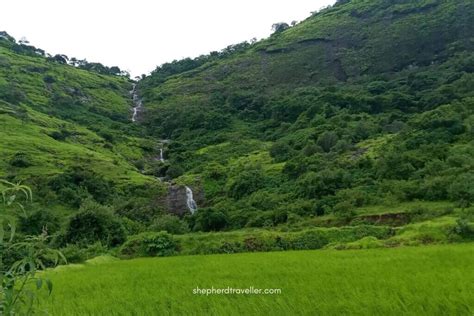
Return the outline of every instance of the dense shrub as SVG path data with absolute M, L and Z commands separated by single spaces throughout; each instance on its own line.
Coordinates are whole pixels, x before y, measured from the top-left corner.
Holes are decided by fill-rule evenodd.
M 363 225 L 359 226 L 327 229 L 310 229 L 297 232 L 288 232 L 266 231 L 247 233 L 215 233 L 199 235 L 188 235 L 178 236 L 182 246 L 181 254 L 199 254 L 248 252 L 290 250 L 302 250 L 319 249 L 324 247 L 330 243 L 346 243 L 358 241 L 365 237 L 371 236 L 380 240 L 389 238 L 393 236 L 394 231 L 391 227 Z
M 31 166 L 32 164 L 30 157 L 25 153 L 23 152 L 18 152 L 14 154 L 10 161 L 10 165 L 16 167 L 21 168 L 25 168 Z
M 355 215 L 355 211 L 354 213 L 355 208 L 354 204 L 350 201 L 346 200 L 335 204 L 333 208 L 333 213 L 339 218 L 348 220 L 354 217 Z
M 275 159 L 276 162 L 280 162 L 288 160 L 291 156 L 291 153 L 292 149 L 287 143 L 279 142 L 275 142 L 270 149 L 270 153 L 271 157 Z
M 27 235 L 38 235 L 45 231 L 50 235 L 55 233 L 60 227 L 59 218 L 52 212 L 48 210 L 39 210 L 29 214 L 28 214 L 19 218 L 19 228 L 21 232 Z
M 134 257 L 157 256 L 169 256 L 175 254 L 179 249 L 179 245 L 177 241 L 173 237 L 173 236 L 165 232 L 159 232 L 157 233 L 144 233 L 137 235 L 129 237 L 120 250 L 120 254 L 125 257 Z
M 474 173 L 467 173 L 457 177 L 453 183 L 449 188 L 449 195 L 452 200 L 457 202 L 461 207 L 469 207 L 474 201 Z
M 339 138 L 337 134 L 333 132 L 325 132 L 319 136 L 317 140 L 317 144 L 326 152 L 329 152 L 335 146 L 338 141 Z
M 264 179 L 263 171 L 259 168 L 255 168 L 253 169 L 245 170 L 238 174 L 230 183 L 228 189 L 228 195 L 233 198 L 238 199 L 250 194 L 261 188 L 262 188 Z
M 80 263 L 98 256 L 103 255 L 108 253 L 108 249 L 99 242 L 94 244 L 85 246 L 85 247 L 74 244 L 69 244 L 65 247 L 61 248 L 60 250 L 67 260 L 68 263 Z
M 289 244 L 291 248 L 296 250 L 311 249 L 318 249 L 322 248 L 329 243 L 328 239 L 324 234 L 317 231 L 311 231 L 296 235 L 295 237 L 291 238 Z
M 474 223 L 469 221 L 466 219 L 461 218 L 456 221 L 456 225 L 453 229 L 453 232 L 458 235 L 463 239 L 468 240 L 474 240 Z
M 169 166 L 166 172 L 166 176 L 171 179 L 176 178 L 180 176 L 184 173 L 184 169 L 178 165 L 171 165 L 173 166 Z
M 139 222 L 144 224 L 148 224 L 159 214 L 160 210 L 150 204 L 148 199 L 140 197 L 135 196 L 139 194 L 134 194 L 130 192 L 134 196 L 127 199 L 117 199 L 114 204 L 114 212 L 123 217 L 126 217 L 134 221 Z
M 55 177 L 49 182 L 49 186 L 58 194 L 62 201 L 78 208 L 80 201 L 91 195 L 98 203 L 107 203 L 116 193 L 111 183 L 92 171 L 81 167 L 75 167 L 62 174 Z
M 315 172 L 310 172 L 304 175 L 298 182 L 302 196 L 309 198 L 316 198 L 334 194 L 339 189 L 341 189 L 347 186 L 348 179 L 348 175 L 344 170 L 340 169 L 327 169 L 317 173 Z
M 66 138 L 72 135 L 71 131 L 63 128 L 57 131 L 54 131 L 48 134 L 49 136 L 58 141 L 62 141 L 66 140 Z
M 183 234 L 189 232 L 189 228 L 186 222 L 182 221 L 178 217 L 173 215 L 168 214 L 159 217 L 154 220 L 149 229 L 156 232 L 165 231 L 171 234 Z
M 56 82 L 56 80 L 53 76 L 49 75 L 45 75 L 43 78 L 43 81 L 48 84 L 52 84 L 52 83 Z
M 138 234 L 147 230 L 145 225 L 143 223 L 132 220 L 126 217 L 120 218 L 127 235 L 133 235 Z
M 464 209 L 461 213 L 459 218 L 457 219 L 455 227 L 453 229 L 453 233 L 461 237 L 462 239 L 467 240 L 474 240 L 474 207 L 469 207 L 471 208 Z
M 123 243 L 126 238 L 125 230 L 122 224 L 113 213 L 110 208 L 101 205 L 91 201 L 86 201 L 81 207 L 78 213 L 72 216 L 67 224 L 64 237 L 65 243 L 88 244 L 92 244 L 98 241 L 105 245 L 114 247 Z
M 227 227 L 229 223 L 229 219 L 227 215 L 223 212 L 219 210 L 211 208 L 204 208 L 199 210 L 196 217 L 194 226 L 194 230 L 207 231 L 218 231 L 223 229 Z
M 13 104 L 19 104 L 27 99 L 23 91 L 20 89 L 16 83 L 11 82 L 7 84 L 0 84 L 0 99 Z

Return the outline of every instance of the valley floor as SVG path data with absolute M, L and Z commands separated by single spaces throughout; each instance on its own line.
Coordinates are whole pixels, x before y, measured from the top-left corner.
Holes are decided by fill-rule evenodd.
M 150 258 L 122 261 L 107 257 L 96 258 L 83 265 L 75 265 L 58 268 L 48 273 L 55 287 L 52 297 L 44 300 L 45 307 L 53 315 L 282 315 L 472 315 L 474 311 L 474 255 L 474 243 L 466 244 L 339 251 L 333 250 L 299 251 L 198 256 L 184 256 L 160 258 Z M 276 289 L 282 293 L 266 294 L 201 294 L 200 289 L 229 289 Z

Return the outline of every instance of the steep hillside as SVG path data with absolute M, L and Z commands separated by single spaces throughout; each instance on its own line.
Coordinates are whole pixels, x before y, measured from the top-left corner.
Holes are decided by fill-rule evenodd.
M 128 194 L 134 189 L 156 183 L 155 179 L 144 176 L 138 168 L 144 168 L 140 164 L 144 157 L 154 155 L 156 144 L 144 138 L 140 126 L 131 124 L 131 114 L 132 100 L 130 93 L 132 85 L 127 78 L 119 76 L 103 75 L 96 72 L 83 70 L 67 64 L 63 60 L 44 56 L 42 51 L 26 44 L 17 44 L 14 39 L 3 33 L 0 39 L 0 157 L 0 177 L 13 181 L 22 181 L 31 185 L 38 196 L 37 203 L 41 205 L 55 205 L 67 209 L 76 209 L 83 199 L 91 196 L 103 202 L 111 200 L 113 196 Z
M 474 229 L 474 0 L 338 0 L 334 6 L 320 10 L 301 23 L 276 23 L 269 39 L 235 44 L 215 53 L 166 63 L 137 82 L 120 69 L 60 55 L 52 56 L 0 31 L 0 313 L 31 314 L 48 307 L 55 314 L 116 313 L 195 313 L 199 308 L 219 314 L 247 310 L 252 314 L 273 311 L 313 314 L 424 314 L 473 314 L 472 255 Z M 279 297 L 243 295 L 241 305 L 236 294 L 198 297 L 196 287 L 280 289 Z M 181 256 L 177 258 L 120 261 L 121 258 Z M 55 266 L 66 257 L 68 263 L 86 263 L 38 272 Z M 450 243 L 418 249 L 403 247 Z M 280 252 L 272 254 L 236 254 L 245 252 Z M 317 292 L 318 284 L 330 284 Z M 201 257 L 212 254 L 234 255 Z
M 474 153 L 473 138 L 474 29 L 469 25 L 474 16 L 474 2 L 465 0 L 377 1 L 352 0 L 340 2 L 333 7 L 325 9 L 293 27 L 275 33 L 268 39 L 253 44 L 242 43 L 197 59 L 177 61 L 159 67 L 139 84 L 147 113 L 142 121 L 152 135 L 173 140 L 165 151 L 167 161 L 156 175 L 176 178 L 177 183 L 190 184 L 205 196 L 200 203 L 204 207 L 191 225 L 198 229 L 208 230 L 254 226 L 273 226 L 309 216 L 334 216 L 349 222 L 365 208 L 377 207 L 381 210 L 412 201 L 451 201 L 453 206 L 469 206 L 473 198 L 471 186 L 474 181 L 472 157 Z M 418 212 L 430 213 L 422 207 Z
M 299 249 L 392 247 L 399 245 L 469 240 L 474 238 L 473 218 L 474 188 L 474 29 L 469 25 L 474 16 L 474 2 L 466 0 L 370 0 L 341 1 L 292 27 L 280 25 L 272 36 L 262 41 L 232 45 L 219 52 L 164 64 L 135 85 L 116 67 L 46 55 L 41 50 L 16 41 L 0 32 L 0 178 L 14 182 L 22 181 L 32 187 L 36 199 L 28 214 L 16 217 L 22 235 L 40 234 L 46 226 L 54 247 L 61 248 L 72 262 L 112 250 L 123 256 L 224 253 Z

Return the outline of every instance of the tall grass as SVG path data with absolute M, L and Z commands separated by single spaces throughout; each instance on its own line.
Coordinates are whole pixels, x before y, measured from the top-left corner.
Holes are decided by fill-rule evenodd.
M 52 299 L 44 299 L 45 305 L 53 315 L 292 315 L 472 315 L 474 311 L 474 255 L 474 244 L 409 248 L 338 251 L 329 250 L 176 257 L 139 259 L 127 261 L 111 261 L 54 270 L 49 273 L 56 287 Z M 228 286 L 236 288 L 280 288 L 283 292 L 278 295 L 193 295 L 194 288 L 227 288 Z

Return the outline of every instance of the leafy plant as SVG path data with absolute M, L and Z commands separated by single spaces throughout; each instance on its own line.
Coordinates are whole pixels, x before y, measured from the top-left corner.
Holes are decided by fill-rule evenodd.
M 64 238 L 67 243 L 74 243 L 86 245 L 101 241 L 104 245 L 113 246 L 121 245 L 125 241 L 126 233 L 122 224 L 114 215 L 111 209 L 107 207 L 90 200 L 86 200 L 81 207 L 80 211 L 69 219 L 67 224 Z
M 183 221 L 179 219 L 179 217 L 172 215 L 163 215 L 163 216 L 156 218 L 153 222 L 150 227 L 151 230 L 156 232 L 165 231 L 172 234 L 183 234 L 189 232 L 189 228 L 187 224 Z
M 2 212 L 0 215 L 0 314 L 5 315 L 13 315 L 17 314 L 30 315 L 35 312 L 38 300 L 37 291 L 45 287 L 50 295 L 54 286 L 49 279 L 39 276 L 38 272 L 45 269 L 47 265 L 57 265 L 61 259 L 67 262 L 60 252 L 52 249 L 47 246 L 47 241 L 49 237 L 45 230 L 40 236 L 30 236 L 19 242 L 15 242 L 15 230 L 14 222 Z M 19 183 L 15 184 L 0 179 L 0 186 L 3 205 L 3 209 L 16 207 L 25 212 L 22 202 L 31 202 L 32 198 L 32 192 L 30 188 Z M 10 264 L 3 256 L 5 250 L 15 253 L 20 258 L 16 261 Z M 9 236 L 5 238 L 5 226 L 9 227 Z

